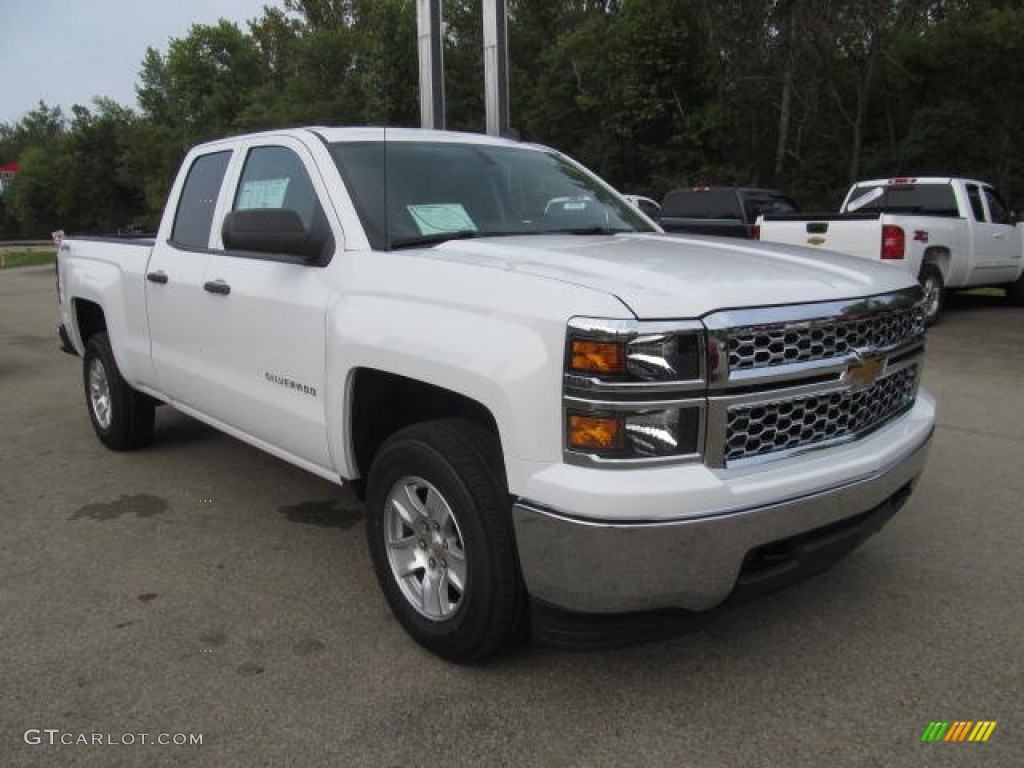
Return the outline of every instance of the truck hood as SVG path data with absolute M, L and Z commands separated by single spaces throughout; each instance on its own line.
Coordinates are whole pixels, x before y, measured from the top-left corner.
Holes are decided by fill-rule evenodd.
M 543 235 L 455 240 L 418 252 L 425 257 L 524 273 L 582 286 L 617 296 L 639 319 L 697 318 L 720 309 L 816 302 L 860 297 L 903 289 L 914 284 L 912 278 L 900 268 L 834 253 L 792 246 L 703 237 L 651 234 L 604 236 Z

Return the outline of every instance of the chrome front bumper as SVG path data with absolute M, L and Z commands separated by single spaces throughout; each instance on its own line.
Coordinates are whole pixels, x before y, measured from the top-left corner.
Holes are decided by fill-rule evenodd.
M 762 506 L 685 519 L 639 523 L 606 522 L 570 516 L 521 499 L 512 508 L 521 568 L 531 596 L 558 608 L 587 613 L 617 613 L 676 607 L 691 610 L 709 610 L 732 593 L 747 555 L 759 547 L 820 529 L 890 504 L 897 508 L 924 467 L 932 432 L 910 452 L 869 475 L 822 491 Z

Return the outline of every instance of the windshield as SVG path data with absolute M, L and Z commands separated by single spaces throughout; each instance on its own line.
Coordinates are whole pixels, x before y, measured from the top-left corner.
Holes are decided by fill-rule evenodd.
M 655 230 L 633 208 L 619 201 L 608 187 L 577 165 L 555 153 L 530 148 L 447 142 L 368 141 L 334 143 L 330 148 L 355 205 L 372 248 L 382 250 L 432 244 L 458 238 L 547 233 L 598 234 Z

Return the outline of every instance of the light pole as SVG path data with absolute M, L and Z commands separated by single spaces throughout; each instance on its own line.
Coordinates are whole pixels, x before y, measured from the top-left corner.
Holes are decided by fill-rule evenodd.
M 441 0 L 417 0 L 418 51 L 421 122 L 421 127 L 443 130 L 445 126 L 443 67 L 443 44 L 441 16 Z
M 506 135 L 510 128 L 508 72 L 507 19 L 507 0 L 483 0 L 483 45 L 486 127 L 487 133 L 493 135 Z M 417 0 L 418 53 L 420 94 L 421 126 L 425 128 L 444 129 L 445 121 L 441 0 Z
M 507 15 L 507 0 L 483 0 L 483 44 L 485 91 L 486 128 L 487 134 L 500 136 L 508 134 L 510 126 L 508 78 Z

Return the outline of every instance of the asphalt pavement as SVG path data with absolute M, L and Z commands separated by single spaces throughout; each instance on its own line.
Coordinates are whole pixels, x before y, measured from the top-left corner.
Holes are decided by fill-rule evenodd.
M 478 667 L 453 666 L 419 649 L 393 620 L 376 585 L 365 545 L 363 508 L 345 491 L 164 407 L 159 409 L 155 445 L 130 455 L 108 452 L 92 434 L 83 399 L 80 361 L 57 351 L 52 268 L 0 271 L 0 766 L 542 766 L 546 768 L 614 766 L 983 766 L 1009 768 L 1024 765 L 1024 480 L 1024 312 L 989 297 L 954 299 L 928 341 L 925 384 L 940 400 L 939 424 L 928 466 L 912 500 L 884 529 L 824 576 L 720 612 L 707 624 L 676 638 L 612 651 L 568 652 L 529 646 Z M 986 743 L 922 743 L 921 735 L 932 721 L 997 721 Z

